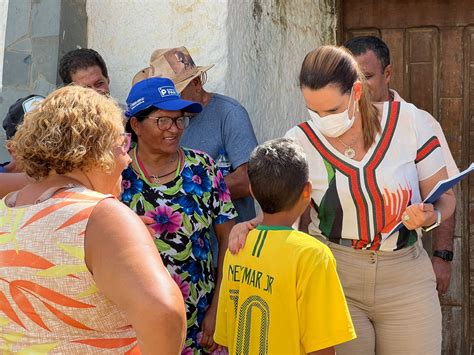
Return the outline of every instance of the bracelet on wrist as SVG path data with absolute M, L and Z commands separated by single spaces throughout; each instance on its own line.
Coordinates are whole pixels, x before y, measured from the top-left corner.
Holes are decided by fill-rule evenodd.
M 438 227 L 441 223 L 441 213 L 439 210 L 435 209 L 434 212 L 435 212 L 437 217 L 435 222 L 429 226 L 425 227 L 422 227 L 422 229 L 424 232 L 428 232 Z

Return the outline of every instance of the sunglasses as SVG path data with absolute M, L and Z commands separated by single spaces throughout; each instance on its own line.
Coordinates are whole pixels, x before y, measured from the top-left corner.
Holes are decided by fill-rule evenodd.
M 119 146 L 123 153 L 126 154 L 130 150 L 131 142 L 131 133 L 124 132 L 126 133 L 121 133 L 120 136 L 124 137 L 124 139 L 123 143 Z
M 178 129 L 182 130 L 186 128 L 189 124 L 189 116 L 182 116 L 180 117 L 175 118 L 165 117 L 146 117 L 149 119 L 155 120 L 158 128 L 163 131 L 169 130 L 172 126 L 174 123 Z

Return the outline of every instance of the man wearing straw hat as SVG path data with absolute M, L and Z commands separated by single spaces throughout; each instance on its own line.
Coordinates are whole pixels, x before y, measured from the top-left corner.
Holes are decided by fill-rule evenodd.
M 250 154 L 257 144 L 256 138 L 247 111 L 239 102 L 232 98 L 220 94 L 207 92 L 203 87 L 206 80 L 206 72 L 215 65 L 201 66 L 196 66 L 191 56 L 185 47 L 158 49 L 151 54 L 150 66 L 138 72 L 133 79 L 133 84 L 146 78 L 155 76 L 170 78 L 174 83 L 182 98 L 201 103 L 204 107 L 203 111 L 192 118 L 181 139 L 182 146 L 203 151 L 209 154 L 215 160 L 221 150 L 225 151 L 232 165 L 232 172 L 225 177 L 225 181 L 230 190 L 233 202 L 239 215 L 237 221 L 244 221 L 249 220 L 255 216 L 254 203 L 249 191 L 249 182 L 247 174 L 247 165 Z

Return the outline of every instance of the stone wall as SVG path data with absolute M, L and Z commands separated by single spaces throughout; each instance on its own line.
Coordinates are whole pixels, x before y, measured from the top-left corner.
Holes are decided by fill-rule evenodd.
M 151 52 L 157 48 L 187 46 L 197 65 L 216 64 L 208 73 L 207 89 L 229 95 L 241 101 L 249 112 L 259 141 L 283 135 L 288 128 L 306 118 L 306 113 L 297 83 L 297 75 L 304 56 L 309 50 L 323 43 L 335 43 L 336 20 L 335 0 L 207 0 L 181 0 L 177 1 L 159 0 L 87 0 L 88 26 L 88 46 L 97 50 L 103 55 L 107 63 L 111 79 L 111 92 L 119 101 L 124 102 L 133 76 L 138 70 L 146 66 Z
M 37 94 L 46 95 L 56 88 L 58 81 L 57 67 L 59 55 L 79 46 L 86 46 L 86 35 L 85 0 L 13 0 L 8 2 L 8 9 L 4 44 L 3 77 L 2 91 L 0 95 L 0 123 L 11 105 L 18 99 L 33 93 Z M 5 138 L 3 129 L 0 128 L 0 161 L 4 161 L 8 157 L 3 144 Z
M 3 66 L 5 38 L 6 24 L 7 21 L 8 7 L 9 0 L 4 0 L 0 1 L 0 92 L 2 87 Z

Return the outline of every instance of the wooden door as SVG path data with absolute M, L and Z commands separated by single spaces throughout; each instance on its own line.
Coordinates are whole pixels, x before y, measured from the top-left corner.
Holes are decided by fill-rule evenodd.
M 441 123 L 453 155 L 459 167 L 465 169 L 474 158 L 474 0 L 340 0 L 339 5 L 340 25 L 339 38 L 341 42 L 358 35 L 374 35 L 383 39 L 389 45 L 394 73 L 391 86 L 406 100 L 431 113 Z M 457 199 L 456 227 L 454 244 L 455 256 L 451 285 L 448 293 L 440 298 L 443 312 L 443 354 L 449 355 L 460 354 L 474 354 L 474 217 L 474 188 L 474 175 L 464 182 L 456 189 Z M 424 245 L 430 252 L 430 242 Z

